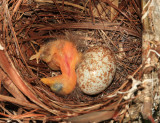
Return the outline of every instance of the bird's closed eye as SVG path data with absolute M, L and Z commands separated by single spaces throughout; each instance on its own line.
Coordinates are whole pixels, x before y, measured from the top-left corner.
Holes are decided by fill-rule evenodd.
M 63 85 L 64 84 L 58 82 L 56 83 L 55 83 L 50 86 L 52 91 L 57 92 L 57 93 L 61 91 L 62 91 Z

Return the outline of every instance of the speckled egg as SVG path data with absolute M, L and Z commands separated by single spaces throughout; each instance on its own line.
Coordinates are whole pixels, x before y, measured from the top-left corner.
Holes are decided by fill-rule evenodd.
M 80 64 L 77 69 L 77 82 L 82 91 L 86 94 L 90 95 L 94 95 L 98 94 L 106 89 L 112 81 L 114 77 L 116 69 L 116 66 L 115 59 L 114 55 L 108 48 L 100 46 L 95 46 L 90 48 L 84 53 L 84 54 L 82 62 Z

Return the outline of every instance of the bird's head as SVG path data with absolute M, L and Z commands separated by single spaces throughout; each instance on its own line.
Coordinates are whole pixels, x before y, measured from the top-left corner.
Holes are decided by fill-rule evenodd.
M 71 93 L 74 89 L 76 84 L 76 80 L 71 78 L 68 78 L 62 75 L 58 75 L 60 76 L 46 78 L 42 78 L 41 81 L 45 84 L 49 85 L 52 91 L 58 94 L 62 95 L 66 95 Z

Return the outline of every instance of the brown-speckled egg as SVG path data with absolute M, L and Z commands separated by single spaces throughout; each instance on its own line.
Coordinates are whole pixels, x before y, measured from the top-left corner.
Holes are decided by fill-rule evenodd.
M 114 55 L 108 48 L 100 46 L 94 46 L 87 50 L 84 54 L 82 62 L 80 64 L 77 69 L 77 82 L 82 91 L 86 94 L 90 95 L 94 95 L 98 94 L 106 89 L 112 81 L 114 77 L 116 69 L 116 66 L 115 59 Z

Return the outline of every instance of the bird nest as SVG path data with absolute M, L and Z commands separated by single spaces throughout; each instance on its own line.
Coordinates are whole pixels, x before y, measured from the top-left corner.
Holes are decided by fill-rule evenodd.
M 138 121 L 142 116 L 138 113 L 146 113 L 141 111 L 143 104 L 144 91 L 146 82 L 142 78 L 144 73 L 142 70 L 144 64 L 142 64 L 142 37 L 141 14 L 141 0 L 120 0 L 80 1 L 74 0 L 70 1 L 48 0 L 23 0 L 8 1 L 4 0 L 0 2 L 0 10 L 1 14 L 0 21 L 1 45 L 0 49 L 1 57 L 1 75 L 0 77 L 2 85 L 0 98 L 1 120 L 6 121 L 15 121 L 19 122 L 26 121 L 55 121 L 78 122 L 90 122 L 111 121 L 111 120 L 119 122 Z M 64 96 L 55 94 L 49 87 L 41 82 L 39 78 L 59 75 L 61 71 L 54 71 L 50 69 L 46 63 L 40 60 L 38 64 L 36 60 L 30 61 L 30 57 L 38 51 L 41 45 L 50 40 L 50 39 L 55 40 L 60 38 L 69 40 L 73 40 L 79 52 L 85 52 L 90 47 L 100 45 L 107 47 L 115 54 L 117 68 L 116 69 L 116 74 L 110 86 L 101 93 L 94 96 L 83 94 L 78 86 L 78 84 L 72 93 Z M 155 83 L 158 81 L 155 75 L 153 66 L 149 65 L 145 70 L 147 71 Z M 144 115 L 153 122 L 152 114 Z

